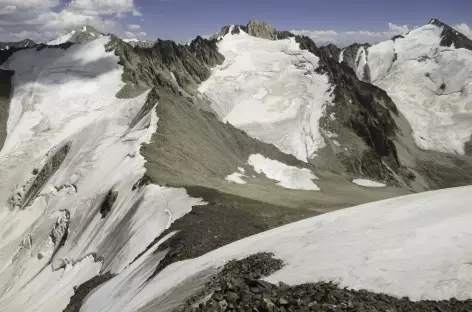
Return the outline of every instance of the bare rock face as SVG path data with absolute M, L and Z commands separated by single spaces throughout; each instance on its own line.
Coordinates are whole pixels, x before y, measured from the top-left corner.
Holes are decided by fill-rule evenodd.
M 247 26 L 247 30 L 249 35 L 260 38 L 264 39 L 275 40 L 277 39 L 277 31 L 272 25 L 265 22 L 260 22 L 254 19 L 249 22 Z

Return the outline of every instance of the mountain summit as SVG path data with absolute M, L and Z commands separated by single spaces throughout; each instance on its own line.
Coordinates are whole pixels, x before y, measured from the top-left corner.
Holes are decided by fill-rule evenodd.
M 104 34 L 102 33 L 92 26 L 85 26 L 78 28 L 67 33 L 51 41 L 47 42 L 47 45 L 59 45 L 67 42 L 74 43 L 82 43 L 102 37 Z
M 466 36 L 455 29 L 437 19 L 433 18 L 428 24 L 434 25 L 443 29 L 441 34 L 442 38 L 441 43 L 442 46 L 451 47 L 453 44 L 455 48 L 463 48 L 468 49 L 472 51 L 472 40 Z

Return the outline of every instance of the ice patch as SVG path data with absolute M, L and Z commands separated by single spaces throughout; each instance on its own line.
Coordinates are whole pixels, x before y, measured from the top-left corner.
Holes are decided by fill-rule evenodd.
M 278 161 L 269 159 L 259 154 L 249 155 L 248 164 L 254 167 L 255 171 L 260 174 L 263 173 L 270 179 L 280 181 L 277 184 L 285 188 L 291 189 L 310 190 L 320 191 L 319 187 L 311 180 L 318 179 L 309 169 L 289 166 Z
M 377 182 L 365 179 L 354 179 L 352 182 L 355 184 L 360 185 L 358 186 L 371 187 L 378 188 L 382 187 L 386 187 L 386 185 L 382 183 Z
M 244 174 L 238 172 L 236 172 L 230 175 L 229 175 L 225 178 L 227 181 L 239 184 L 245 184 L 248 183 L 241 178 L 246 177 Z

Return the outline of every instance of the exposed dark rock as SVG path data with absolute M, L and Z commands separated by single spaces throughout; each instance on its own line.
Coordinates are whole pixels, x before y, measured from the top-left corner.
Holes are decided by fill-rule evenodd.
M 132 190 L 133 191 L 137 189 L 141 188 L 152 183 L 151 178 L 146 174 L 144 174 L 143 177 L 142 177 L 133 185 Z
M 340 54 L 342 50 L 335 45 L 333 44 L 328 44 L 327 46 L 323 46 L 319 48 L 323 54 L 324 52 L 326 56 L 330 56 L 336 60 L 337 61 L 339 61 Z
M 202 292 L 191 298 L 182 306 L 174 310 L 179 312 L 230 311 L 262 311 L 266 312 L 311 311 L 323 312 L 366 311 L 375 312 L 379 311 L 392 312 L 400 311 L 405 312 L 435 311 L 448 312 L 463 312 L 472 310 L 472 300 L 461 301 L 454 299 L 438 301 L 430 301 L 426 300 L 415 302 L 410 301 L 407 297 L 401 298 L 396 298 L 385 294 L 375 293 L 365 290 L 356 291 L 345 288 L 340 288 L 334 283 L 321 282 L 290 286 L 283 283 L 276 285 L 248 276 L 247 270 L 241 270 L 242 266 L 253 270 L 254 260 L 260 258 L 269 261 L 270 254 L 257 254 L 243 260 L 230 262 L 207 284 Z M 278 264 L 274 263 L 273 269 L 277 268 Z M 265 271 L 266 275 L 271 274 L 270 271 Z
M 277 40 L 277 31 L 272 25 L 265 22 L 261 22 L 254 19 L 248 23 L 247 28 L 247 33 L 252 36 L 264 39 L 275 40 Z
M 251 288 L 257 293 L 261 288 L 271 287 L 270 283 L 257 280 L 274 273 L 283 267 L 283 263 L 280 259 L 275 259 L 271 253 L 258 253 L 238 261 L 234 260 L 229 262 L 221 268 L 220 272 L 211 278 L 202 291 L 194 295 L 188 299 L 184 306 L 176 311 L 190 311 L 192 305 L 199 304 L 205 306 L 206 304 L 202 300 L 209 295 L 216 292 L 224 292 L 227 294 L 223 297 L 216 295 L 219 301 L 225 300 L 226 302 L 234 305 L 236 301 L 249 302 L 253 300 L 256 296 Z
M 288 31 L 278 31 L 277 34 L 277 40 L 281 40 L 293 37 L 295 37 L 297 36 L 292 33 Z
M 405 38 L 405 36 L 403 35 L 397 35 L 391 38 L 393 39 L 390 40 L 396 41 L 394 40 L 401 39 Z
M 111 210 L 118 196 L 118 192 L 116 191 L 110 190 L 107 194 L 101 206 L 100 207 L 100 212 L 102 216 L 102 219 L 106 218 L 109 213 Z
M 466 156 L 467 155 L 468 155 L 472 156 L 472 134 L 468 142 L 466 142 L 464 148 Z
M 63 146 L 48 153 L 49 158 L 46 163 L 39 172 L 32 183 L 28 188 L 24 195 L 22 194 L 15 194 L 10 198 L 10 202 L 14 205 L 19 205 L 23 209 L 29 206 L 39 193 L 48 180 L 53 176 L 64 160 L 68 153 L 70 149 L 71 143 L 67 143 L 63 145 Z M 51 156 L 49 156 L 50 153 L 55 153 Z
M 160 237 L 156 238 L 154 242 L 158 241 L 169 233 L 177 231 L 175 235 L 159 246 L 157 252 L 169 249 L 167 255 L 159 264 L 156 270 L 155 275 L 169 265 L 175 262 L 198 257 L 210 251 L 244 238 L 293 221 L 308 217 L 310 213 L 304 211 L 279 207 L 233 195 L 221 193 L 215 190 L 194 187 L 187 190 L 191 197 L 202 197 L 209 201 L 208 205 L 193 207 L 191 212 L 178 220 L 166 231 Z
M 432 19 L 429 23 L 438 27 L 442 27 L 443 29 L 441 36 L 441 40 L 440 45 L 448 47 L 454 45 L 455 48 L 463 48 L 468 49 L 472 51 L 472 42 L 469 38 L 458 31 L 454 29 L 448 25 L 443 23 L 437 19 Z
M 7 124 L 9 111 L 10 101 L 10 96 L 12 92 L 12 84 L 11 80 L 14 74 L 13 71 L 0 70 L 0 150 L 2 149 L 7 135 Z
M 34 47 L 36 44 L 35 42 L 30 39 L 26 39 L 21 41 L 15 42 L 0 42 L 0 50 L 16 50 L 26 48 Z
M 115 276 L 115 275 L 108 272 L 102 275 L 98 275 L 77 287 L 74 287 L 74 295 L 70 299 L 70 301 L 66 308 L 62 312 L 79 312 L 81 307 L 84 300 L 94 289 L 103 284 Z
M 163 88 L 175 94 L 183 95 L 183 91 L 194 94 L 198 84 L 207 79 L 211 73 L 211 68 L 223 62 L 225 58 L 217 51 L 216 40 L 211 41 L 198 37 L 188 45 L 181 45 L 171 41 L 158 40 L 152 48 L 132 47 L 119 39 L 114 37 L 107 47 L 108 50 L 115 49 L 116 55 L 120 57 L 120 64 L 124 66 L 123 80 L 132 85 L 151 88 L 156 87 Z
M 358 61 L 357 57 L 359 49 L 363 48 L 366 50 L 371 46 L 368 43 L 360 44 L 355 43 L 343 49 L 343 62 L 345 62 L 349 67 L 353 69 L 358 67 L 356 66 L 356 61 Z

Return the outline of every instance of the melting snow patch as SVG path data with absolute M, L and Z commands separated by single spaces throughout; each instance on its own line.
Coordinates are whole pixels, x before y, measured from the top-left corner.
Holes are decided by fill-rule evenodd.
M 247 182 L 242 179 L 245 175 L 238 172 L 236 172 L 232 174 L 227 176 L 225 179 L 230 182 L 233 182 L 239 184 L 246 184 Z
M 319 187 L 311 179 L 318 179 L 309 169 L 303 168 L 299 168 L 287 165 L 278 161 L 269 159 L 259 154 L 254 154 L 249 156 L 248 164 L 254 167 L 255 171 L 260 174 L 263 173 L 270 179 L 279 181 L 278 185 L 289 189 L 312 190 L 320 191 Z
M 382 183 L 377 182 L 365 179 L 354 179 L 352 182 L 355 184 L 366 187 L 374 187 L 378 188 L 382 187 L 386 187 L 386 185 Z

